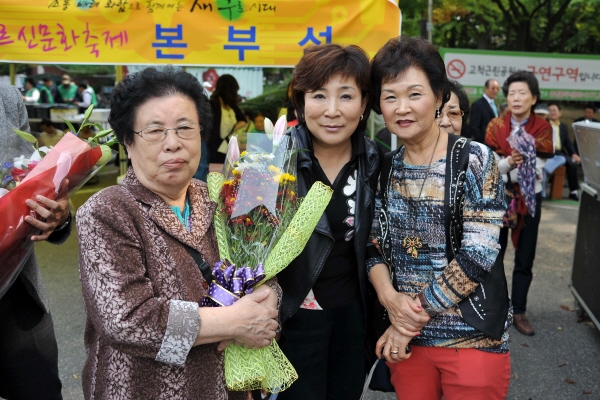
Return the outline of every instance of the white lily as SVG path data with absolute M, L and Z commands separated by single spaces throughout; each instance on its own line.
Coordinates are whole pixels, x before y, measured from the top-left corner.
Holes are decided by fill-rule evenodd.
M 239 147 L 237 141 L 237 137 L 233 136 L 231 139 L 228 146 L 227 155 L 228 162 L 232 165 L 234 165 L 237 160 L 239 159 L 240 155 Z
M 273 133 L 273 146 L 277 146 L 282 138 L 286 131 L 287 125 L 287 120 L 286 115 L 282 115 L 277 121 L 274 128 Z
M 274 132 L 274 128 L 273 124 L 269 118 L 265 118 L 264 123 L 264 129 L 266 134 L 272 136 Z

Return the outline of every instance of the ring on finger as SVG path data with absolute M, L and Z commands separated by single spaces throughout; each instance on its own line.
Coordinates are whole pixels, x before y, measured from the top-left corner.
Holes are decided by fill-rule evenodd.
M 393 351 L 389 352 L 393 355 L 395 355 L 399 354 L 399 351 L 395 350 L 397 351 Z

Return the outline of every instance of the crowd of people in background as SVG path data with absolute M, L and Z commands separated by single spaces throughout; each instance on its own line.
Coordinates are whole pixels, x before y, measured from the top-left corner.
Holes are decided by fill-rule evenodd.
M 25 92 L 22 96 L 23 101 L 27 103 L 37 103 L 50 105 L 61 104 L 69 104 L 77 106 L 82 113 L 90 105 L 97 106 L 98 102 L 94 88 L 88 84 L 88 80 L 82 80 L 76 84 L 68 74 L 64 74 L 61 78 L 61 84 L 55 85 L 54 79 L 48 76 L 44 77 L 41 82 L 36 82 L 34 78 L 30 77 L 25 78 L 24 85 Z

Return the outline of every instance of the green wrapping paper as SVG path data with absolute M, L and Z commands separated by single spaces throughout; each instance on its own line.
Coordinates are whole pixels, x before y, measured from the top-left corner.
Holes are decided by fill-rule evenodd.
M 265 389 L 272 393 L 277 393 L 286 389 L 298 378 L 296 371 L 282 352 L 274 339 L 269 346 L 259 349 L 250 349 L 231 344 L 225 349 L 225 378 L 228 389 L 236 391 L 260 389 Z M 262 283 L 276 275 L 286 267 L 301 253 L 330 200 L 332 195 L 332 189 L 320 182 L 316 182 L 311 188 L 301 203 L 287 228 L 269 254 L 264 266 L 266 278 Z M 214 217 L 214 222 L 219 249 L 221 259 L 230 259 L 225 214 L 217 210 Z M 209 173 L 207 181 L 211 200 L 217 201 L 224 181 L 223 175 L 219 173 Z

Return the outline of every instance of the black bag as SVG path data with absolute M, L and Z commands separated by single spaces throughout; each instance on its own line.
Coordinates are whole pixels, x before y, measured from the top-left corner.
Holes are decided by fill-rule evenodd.
M 501 339 L 509 309 L 509 302 L 506 278 L 504 273 L 503 254 L 499 254 L 494 264 L 486 277 L 470 295 L 459 303 L 459 308 L 466 323 L 487 335 L 497 340 Z M 449 263 L 455 258 L 455 254 L 459 251 L 462 238 L 463 222 L 462 218 L 466 173 L 468 166 L 470 140 L 456 135 L 449 135 L 446 171 L 444 207 L 445 207 L 446 254 Z
M 393 157 L 397 154 L 398 150 L 386 153 L 383 161 L 380 176 L 380 182 L 379 187 L 383 194 L 381 204 L 379 219 L 381 230 L 381 234 L 377 239 L 381 250 L 381 254 L 385 260 L 388 266 L 391 280 L 395 290 L 398 290 L 395 280 L 395 272 L 393 266 L 391 247 L 391 237 L 389 234 L 387 210 L 387 187 L 392 168 Z M 385 332 L 390 325 L 389 317 L 386 310 L 379 302 L 375 293 L 373 305 L 374 325 L 375 332 L 378 338 Z
M 392 165 L 393 157 L 397 154 L 398 150 L 386 153 L 382 165 L 382 169 L 380 173 L 380 189 L 383 193 L 381 212 L 379 217 L 381 226 L 385 228 L 378 240 L 380 247 L 385 247 L 386 250 L 391 248 L 391 238 L 389 234 L 387 216 L 387 187 Z M 366 381 L 370 390 L 385 392 L 395 392 L 394 388 L 391 382 L 391 375 L 388 367 L 384 360 L 376 360 L 373 365 Z M 376 337 L 380 338 L 391 325 L 387 311 L 378 300 L 377 295 L 373 295 L 373 327 Z M 395 290 L 398 290 L 395 278 L 395 273 L 391 258 L 391 251 L 382 251 L 383 256 L 388 265 L 392 283 Z M 366 386 L 363 395 L 366 391 Z

